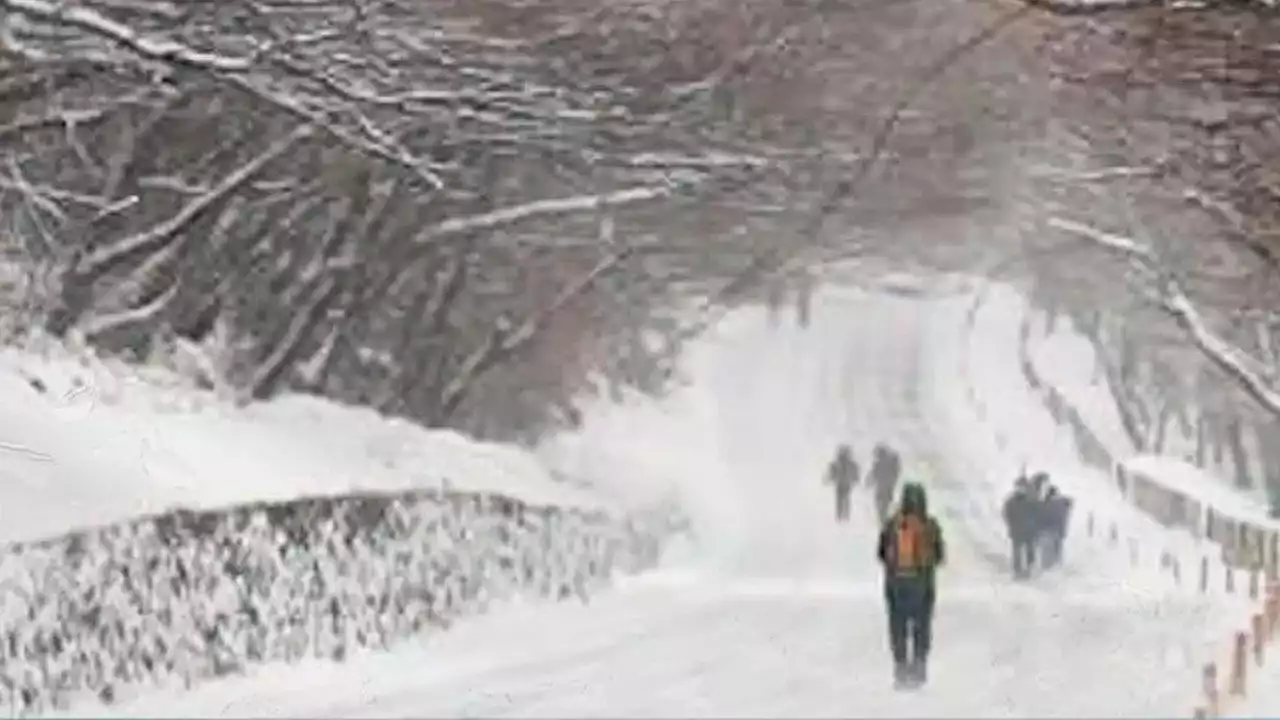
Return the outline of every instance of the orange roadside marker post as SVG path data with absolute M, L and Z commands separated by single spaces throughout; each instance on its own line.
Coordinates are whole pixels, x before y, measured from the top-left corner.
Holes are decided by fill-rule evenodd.
M 1218 676 L 1216 663 L 1209 663 L 1204 666 L 1202 679 L 1203 687 L 1203 691 L 1205 698 L 1205 709 L 1209 717 L 1219 717 L 1220 701 L 1218 690 Z
M 1235 697 L 1243 697 L 1247 691 L 1247 680 L 1248 635 L 1244 632 L 1236 632 L 1232 658 L 1231 673 L 1229 687 L 1229 694 Z
M 1255 663 L 1259 666 L 1263 666 L 1265 659 L 1265 651 L 1268 634 L 1266 624 L 1266 619 L 1263 613 L 1255 613 L 1252 617 L 1252 629 L 1253 651 L 1255 658 Z

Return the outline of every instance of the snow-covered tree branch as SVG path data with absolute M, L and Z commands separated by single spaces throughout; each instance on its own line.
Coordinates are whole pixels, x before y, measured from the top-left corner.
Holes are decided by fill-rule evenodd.
M 202 382 L 258 399 L 292 387 L 497 435 L 540 432 L 551 416 L 571 418 L 572 399 L 602 376 L 656 392 L 666 387 L 672 355 L 706 317 L 773 293 L 803 303 L 823 263 L 853 254 L 931 255 L 942 245 L 931 240 L 904 245 L 888 228 L 928 218 L 963 217 L 988 201 L 973 185 L 989 168 L 970 165 L 974 114 L 964 64 L 1012 21 L 1012 15 L 954 30 L 947 9 L 925 21 L 882 3 L 809 7 L 765 2 L 580 4 L 569 0 L 471 0 L 467 2 L 238 0 L 179 5 L 128 0 L 0 0 L 0 213 L 49 286 L 31 307 L 42 328 L 142 361 L 171 351 L 198 356 Z M 898 62 L 910 34 L 927 26 L 942 34 L 909 38 L 920 66 Z
M 1055 217 L 1049 219 L 1049 225 L 1093 243 L 1137 266 L 1153 276 L 1154 290 L 1162 306 L 1185 332 L 1188 339 L 1210 361 L 1234 380 L 1254 399 L 1271 413 L 1280 417 L 1280 388 L 1276 385 L 1280 376 L 1280 368 L 1267 365 L 1227 340 L 1213 329 L 1174 272 L 1163 265 L 1154 249 L 1134 239 L 1095 228 L 1089 225 L 1066 219 Z

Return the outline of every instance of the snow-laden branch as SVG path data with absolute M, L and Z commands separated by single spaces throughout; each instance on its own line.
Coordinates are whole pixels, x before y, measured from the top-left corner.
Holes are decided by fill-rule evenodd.
M 670 184 L 633 187 L 605 193 L 575 195 L 567 197 L 538 200 L 473 215 L 448 219 L 426 229 L 414 239 L 419 243 L 428 243 L 448 237 L 479 230 L 488 230 L 538 217 L 597 211 L 664 198 L 674 193 L 677 187 Z
M 97 37 L 148 59 L 207 70 L 223 72 L 244 72 L 252 67 L 253 58 L 228 56 L 199 50 L 171 40 L 145 37 L 126 25 L 115 21 L 89 8 L 71 6 L 67 3 L 44 0 L 0 0 L 0 8 L 5 14 L 4 23 L 8 25 L 15 14 L 22 15 L 42 23 L 73 28 Z
M 1168 0 L 1023 0 L 1025 5 L 1057 15 L 1085 15 L 1100 14 L 1170 5 L 1174 4 Z
M 632 254 L 631 249 L 623 249 L 604 258 L 588 271 L 562 290 L 550 303 L 538 309 L 515 327 L 497 326 L 487 337 L 485 342 L 464 359 L 459 369 L 444 387 L 440 396 L 440 405 L 443 416 L 448 417 L 458 408 L 466 395 L 483 376 L 533 341 L 560 311 L 589 290 L 601 279 L 612 272 Z
M 172 40 L 146 36 L 127 25 L 111 19 L 92 9 L 46 0 L 0 0 L 0 47 L 22 53 L 22 48 L 9 46 L 16 42 L 10 36 L 15 17 L 24 17 L 40 23 L 77 30 L 98 38 L 131 54 L 140 60 L 201 71 L 275 106 L 307 124 L 323 131 L 354 150 L 401 166 L 419 176 L 435 189 L 444 188 L 444 182 L 428 162 L 415 156 L 397 140 L 364 116 L 356 112 L 358 129 L 345 128 L 333 119 L 331 108 L 320 110 L 310 108 L 299 96 L 272 88 L 271 84 L 251 76 L 257 62 L 267 50 L 278 45 L 267 43 L 248 56 L 233 56 L 200 50 Z M 17 132 L 33 122 L 47 123 L 61 119 L 55 116 L 0 126 L 0 136 Z M 80 112 L 92 119 L 99 119 L 107 114 L 105 110 Z M 69 124 L 74 121 L 69 113 L 62 123 Z
M 1223 234 L 1223 239 L 1241 246 L 1252 255 L 1265 263 L 1275 271 L 1280 271 L 1280 256 L 1271 244 L 1251 232 L 1245 214 L 1228 201 L 1214 196 L 1196 188 L 1191 188 L 1183 192 L 1184 198 L 1198 206 L 1218 219 L 1229 225 L 1231 231 Z
M 1121 255 L 1159 277 L 1158 293 L 1161 305 L 1171 316 L 1196 348 L 1217 367 L 1233 379 L 1252 397 L 1274 415 L 1280 416 L 1280 392 L 1273 383 L 1277 377 L 1276 369 L 1267 367 L 1237 346 L 1213 331 L 1186 291 L 1173 275 L 1160 265 L 1159 258 L 1151 248 L 1133 239 L 1111 233 L 1078 222 L 1054 217 L 1047 222 L 1050 226 L 1076 235 Z
M 1033 179 L 1041 179 L 1053 182 L 1098 182 L 1116 179 L 1145 178 L 1159 176 L 1161 169 L 1154 167 L 1113 167 L 1087 171 L 1070 169 L 1048 165 L 1033 167 L 1032 174 Z
M 82 127 L 107 119 L 111 112 L 126 104 L 140 100 L 147 95 L 147 90 L 125 96 L 98 107 L 79 110 L 60 108 L 49 109 L 37 115 L 21 115 L 0 126 L 0 141 L 7 141 L 19 138 L 25 132 L 58 126 L 69 127 Z
M 717 169 L 741 167 L 758 169 L 767 167 L 772 164 L 769 160 L 760 156 L 734 153 L 712 152 L 696 155 L 661 152 L 648 152 L 631 155 L 620 159 L 620 164 L 634 168 L 675 169 Z
M 310 126 L 301 126 L 285 137 L 276 142 L 228 175 L 206 193 L 190 201 L 171 217 L 142 232 L 132 235 L 89 255 L 82 263 L 81 272 L 92 275 L 102 273 L 126 258 L 161 247 L 177 236 L 195 220 L 221 200 L 255 177 L 272 162 L 284 154 L 297 143 L 313 134 L 314 129 Z

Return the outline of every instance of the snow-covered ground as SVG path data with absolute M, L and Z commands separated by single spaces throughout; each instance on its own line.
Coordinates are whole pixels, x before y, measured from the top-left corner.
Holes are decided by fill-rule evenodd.
M 1204 660 L 1216 662 L 1225 674 L 1235 632 L 1247 630 L 1258 603 L 1248 597 L 1249 574 L 1235 571 L 1234 593 L 1227 594 L 1227 568 L 1220 560 L 1220 548 L 1165 529 L 1128 504 L 1108 474 L 1080 463 L 1070 434 L 1061 429 L 1031 387 L 1024 383 L 1018 363 L 1019 329 L 1033 311 L 1017 291 L 1003 284 L 984 287 L 967 341 L 966 369 L 958 376 L 968 378 L 973 387 L 951 386 L 954 397 L 941 403 L 964 426 L 979 428 L 957 443 L 974 456 L 975 467 L 996 468 L 1007 479 L 1023 467 L 1050 471 L 1055 483 L 1077 499 L 1074 534 L 1087 531 L 1084 522 L 1091 513 L 1099 541 L 1091 548 L 1104 551 L 1123 573 L 1125 561 L 1134 559 L 1125 549 L 1137 546 L 1137 574 L 1171 576 L 1159 563 L 1161 553 L 1179 560 L 1180 587 L 1187 593 L 1197 592 L 1203 563 L 1207 558 L 1207 584 L 1221 606 L 1214 623 L 1217 631 Z M 1103 373 L 1098 371 L 1093 346 L 1065 320 L 1045 333 L 1042 319 L 1034 318 L 1029 345 L 1031 359 L 1041 377 L 1059 391 L 1080 414 L 1095 437 L 1113 454 L 1170 488 L 1193 494 L 1236 518 L 1263 527 L 1274 527 L 1261 503 L 1206 472 L 1191 474 L 1186 465 L 1173 459 L 1138 455 L 1124 432 Z M 952 317 L 941 322 L 940 334 L 963 333 L 954 319 L 971 308 L 968 298 L 951 309 Z M 1255 673 L 1254 689 L 1270 687 L 1280 682 L 1275 663 Z M 1275 714 L 1280 705 L 1251 697 L 1244 706 L 1262 714 Z M 1106 553 L 1106 537 L 1113 523 L 1118 527 L 1120 554 Z M 941 377 L 958 377 L 944 369 Z M 977 402 L 964 402 L 961 393 Z
M 1104 373 L 1099 370 L 1095 351 L 1089 340 L 1074 328 L 1069 319 L 1061 318 L 1055 327 L 1045 330 L 1045 322 L 1016 289 L 1005 284 L 993 284 L 984 288 L 980 318 L 991 327 L 1000 326 L 1015 342 L 1024 320 L 1031 319 L 1032 334 L 1029 339 L 1030 357 L 1041 377 L 1065 396 L 1081 415 L 1096 437 L 1113 456 L 1122 458 L 1136 453 L 1136 449 L 1125 432 Z M 1013 351 L 1017 352 L 1017 345 L 1010 345 Z
M 428 431 L 407 422 L 383 418 L 367 409 L 345 407 L 311 397 L 292 396 L 240 409 L 164 376 L 140 377 L 136 368 L 65 352 L 0 349 L 0 541 L 31 540 L 178 507 L 203 508 L 254 500 L 273 500 L 365 490 L 394 490 L 439 486 L 446 481 L 461 489 L 507 492 L 532 501 L 582 504 L 601 500 L 558 482 L 531 454 L 510 446 L 477 443 L 452 431 Z
M 1166 536 L 1118 501 L 1110 482 L 1084 470 L 1036 412 L 1018 373 L 999 363 L 1016 358 L 1001 330 L 971 339 L 960 329 L 964 301 L 924 300 L 831 290 L 814 299 L 812 326 L 773 325 L 764 311 L 737 312 L 691 354 L 686 367 L 692 384 L 663 403 L 593 408 L 585 432 L 546 444 L 541 457 L 604 486 L 607 498 L 672 490 L 686 499 L 697 535 L 666 567 L 628 582 L 588 605 L 522 606 L 461 622 L 452 631 L 399 651 L 354 659 L 345 665 L 313 664 L 267 669 L 172 696 L 153 695 L 114 709 L 121 716 L 553 716 L 1074 717 L 1185 716 L 1198 701 L 1198 670 L 1245 614 L 1242 601 L 1180 589 L 1158 568 L 1133 572 L 1129 545 L 1087 535 L 1081 524 L 1091 508 L 1104 525 L 1158 547 Z M 864 504 L 850 526 L 836 526 L 821 472 L 840 440 L 848 440 L 864 463 L 872 443 L 886 439 L 904 450 L 906 475 L 926 482 L 951 544 L 951 558 L 943 574 L 931 685 L 907 696 L 889 691 L 883 613 L 872 549 L 874 528 Z M 996 505 L 1022 462 L 1051 470 L 1060 486 L 1081 500 L 1066 572 L 1022 587 L 1007 583 Z

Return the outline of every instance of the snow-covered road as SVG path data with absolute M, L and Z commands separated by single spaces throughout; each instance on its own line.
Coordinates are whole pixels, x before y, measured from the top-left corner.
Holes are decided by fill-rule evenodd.
M 1199 646 L 1186 630 L 1211 621 L 1203 603 L 1117 582 L 1083 582 L 1088 566 L 1031 586 L 1010 586 L 1004 578 L 998 529 L 987 527 L 974 506 L 986 497 L 966 494 L 963 462 L 936 454 L 936 434 L 948 432 L 922 399 L 920 352 L 928 305 L 910 299 L 852 297 L 819 303 L 809 336 L 826 336 L 825 347 L 777 347 L 766 353 L 759 334 L 727 339 L 709 374 L 717 441 L 717 461 L 732 513 L 716 523 L 662 570 L 630 581 L 586 605 L 516 606 L 465 623 L 420 645 L 335 665 L 271 669 L 166 697 L 155 695 L 113 709 L 122 716 L 547 717 L 853 717 L 1146 717 L 1185 713 L 1192 704 Z M 820 475 L 835 440 L 831 426 L 854 442 L 860 458 L 877 439 L 902 448 L 908 475 L 924 479 L 949 537 L 952 557 L 942 576 L 931 684 L 918 694 L 894 693 L 890 688 L 885 625 L 872 545 L 873 525 L 864 499 L 851 526 L 836 526 Z M 784 381 L 787 376 L 819 379 L 804 387 Z

